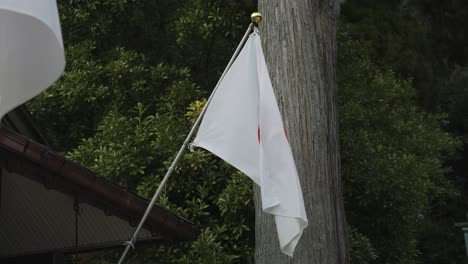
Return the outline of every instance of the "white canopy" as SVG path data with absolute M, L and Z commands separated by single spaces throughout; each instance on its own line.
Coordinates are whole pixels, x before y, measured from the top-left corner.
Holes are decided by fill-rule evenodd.
M 17 106 L 29 100 L 50 86 L 63 72 L 65 65 L 64 51 L 56 0 L 0 0 L 0 118 Z

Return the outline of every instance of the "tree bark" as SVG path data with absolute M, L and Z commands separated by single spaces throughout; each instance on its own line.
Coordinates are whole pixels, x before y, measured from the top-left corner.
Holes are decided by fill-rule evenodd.
M 349 262 L 345 215 L 342 201 L 338 131 L 335 65 L 336 61 L 336 35 L 340 1 L 332 0 L 259 0 L 259 10 L 264 17 L 260 25 L 260 33 L 269 71 L 292 148 L 301 182 L 309 224 L 300 241 L 292 259 L 281 253 L 273 217 L 262 212 L 260 195 L 258 187 L 255 188 L 256 213 L 256 242 L 255 263 L 262 264 L 296 263 L 319 264 L 341 264 Z

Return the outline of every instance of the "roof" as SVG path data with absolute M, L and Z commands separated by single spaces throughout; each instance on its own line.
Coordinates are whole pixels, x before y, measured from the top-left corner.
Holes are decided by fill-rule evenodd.
M 82 250 L 118 245 L 130 237 L 127 231 L 134 229 L 129 225 L 136 226 L 148 205 L 147 200 L 109 181 L 90 170 L 74 162 L 55 152 L 50 148 L 16 132 L 11 129 L 0 128 L 0 167 L 5 169 L 9 172 L 8 176 L 2 175 L 2 185 L 9 183 L 10 188 L 2 193 L 9 193 L 13 195 L 23 192 L 20 200 L 28 198 L 37 204 L 31 209 L 31 202 L 25 202 L 25 206 L 30 206 L 26 211 L 46 211 L 50 215 L 57 215 L 51 220 L 43 221 L 45 225 L 61 216 L 52 207 L 60 207 L 66 201 L 69 205 L 75 200 L 92 219 L 100 219 L 102 225 L 112 229 L 107 233 L 115 233 L 117 229 L 128 229 L 125 234 L 125 238 L 120 238 L 112 243 L 94 243 L 90 237 L 88 243 L 81 246 Z M 144 226 L 146 230 L 140 239 L 153 240 L 177 240 L 188 241 L 196 239 L 199 232 L 191 222 L 155 205 L 152 210 Z M 8 126 L 8 121 L 17 126 L 22 125 L 24 130 L 29 131 L 30 135 L 46 143 L 47 140 L 30 119 L 25 121 L 29 117 L 27 112 L 16 110 L 17 116 L 12 115 L 1 121 Z M 93 222 L 80 221 L 81 228 L 89 228 L 89 234 L 80 234 L 82 242 L 86 239 L 86 235 L 90 236 L 100 234 L 106 236 L 99 230 L 92 230 Z M 72 212 L 67 218 L 63 218 L 64 222 L 74 222 Z M 37 215 L 30 214 L 29 217 L 35 218 L 34 223 L 42 221 Z M 8 209 L 1 207 L 5 203 L 0 196 L 0 212 Z M 58 233 L 67 233 L 56 226 Z M 8 216 L 8 221 L 13 221 L 14 216 Z M 34 201 L 34 199 L 42 199 L 41 203 Z M 16 201 L 15 206 L 19 206 L 20 201 Z M 52 225 L 50 231 L 54 232 Z M 72 250 L 64 248 L 63 251 Z M 0 229 L 0 240 L 2 234 Z M 0 225 L 2 221 L 0 216 Z
M 30 139 L 42 144 L 50 147 L 47 137 L 40 128 L 34 121 L 33 118 L 25 106 L 24 105 L 18 107 L 11 111 L 1 119 L 1 124 L 3 127 L 7 127 L 17 132 L 18 133 L 23 135 Z

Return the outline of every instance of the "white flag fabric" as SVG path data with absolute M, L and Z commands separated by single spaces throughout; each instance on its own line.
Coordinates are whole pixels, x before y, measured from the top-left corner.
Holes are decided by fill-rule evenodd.
M 63 72 L 65 65 L 64 51 L 56 0 L 0 0 L 0 118 L 9 111 L 32 98 L 50 86 Z
M 260 186 L 261 190 L 262 204 L 264 212 L 274 215 L 275 219 L 280 246 L 283 253 L 292 256 L 295 248 L 302 234 L 308 223 L 305 211 L 302 193 L 293 157 L 283 125 L 281 117 L 267 69 L 258 32 L 254 32 L 250 36 L 242 50 L 221 82 L 206 111 L 196 137 L 192 145 L 206 149 L 232 165 L 244 173 Z

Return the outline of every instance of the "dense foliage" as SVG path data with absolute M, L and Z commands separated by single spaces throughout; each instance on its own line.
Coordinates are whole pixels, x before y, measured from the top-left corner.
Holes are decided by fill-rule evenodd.
M 200 112 L 205 91 L 211 89 L 245 27 L 250 11 L 244 2 L 224 4 L 220 1 L 114 1 L 62 1 L 60 7 L 68 63 L 65 74 L 55 85 L 30 104 L 30 109 L 51 138 L 57 150 L 68 152 L 70 158 L 116 182 L 146 197 L 152 196 L 188 132 L 194 117 Z M 249 263 L 253 260 L 253 233 L 249 231 L 253 222 L 253 207 L 251 183 L 232 168 L 199 149 L 185 155 L 165 189 L 159 204 L 196 223 L 202 233 L 194 243 L 152 248 L 139 248 L 135 262 L 150 262 L 155 258 L 161 263 Z M 230 17 L 230 11 L 238 15 Z
M 340 123 L 341 129 L 340 134 L 342 145 L 342 171 L 345 188 L 345 206 L 349 224 L 367 236 L 375 248 L 379 263 L 416 263 L 418 252 L 417 235 L 432 202 L 458 197 L 458 192 L 446 178 L 447 170 L 442 164 L 453 156 L 458 142 L 441 128 L 444 123 L 444 115 L 424 113 L 418 109 L 415 103 L 416 93 L 410 81 L 398 79 L 393 71 L 379 69 L 370 61 L 367 50 L 357 41 L 350 39 L 349 35 L 340 35 L 340 50 L 338 71 Z
M 468 2 L 462 0 L 440 1 L 429 0 L 355 1 L 350 0 L 343 6 L 341 18 L 347 32 L 364 47 L 354 55 L 363 54 L 381 73 L 392 71 L 393 79 L 409 80 L 415 88 L 413 94 L 390 103 L 407 109 L 400 101 L 412 98 L 411 105 L 430 120 L 438 116 L 446 116 L 439 123 L 441 128 L 461 140 L 457 155 L 450 155 L 449 141 L 444 144 L 440 141 L 448 138 L 436 130 L 430 130 L 426 121 L 421 123 L 427 134 L 435 136 L 434 132 L 441 135 L 424 141 L 417 138 L 410 138 L 421 145 L 418 156 L 437 158 L 433 164 L 440 163 L 440 167 L 448 171 L 440 181 L 434 181 L 433 176 L 442 175 L 436 171 L 430 173 L 433 184 L 448 187 L 445 192 L 435 192 L 430 190 L 426 195 L 426 208 L 414 229 L 404 225 L 406 231 L 414 232 L 410 238 L 415 245 L 406 248 L 406 252 L 394 252 L 401 245 L 391 244 L 391 236 L 400 237 L 399 230 L 388 224 L 392 229 L 386 234 L 372 230 L 358 229 L 370 237 L 373 245 L 382 249 L 377 263 L 466 263 L 461 230 L 454 228 L 454 223 L 464 221 L 467 207 L 466 160 L 466 137 L 467 133 L 466 120 L 467 91 L 466 86 L 466 70 L 468 56 L 466 46 L 468 36 L 467 28 L 462 25 L 468 11 Z M 400 130 L 394 130 L 394 136 L 403 139 L 409 135 Z M 413 199 L 403 200 L 402 208 L 415 205 Z M 411 131 L 411 137 L 421 135 L 420 129 L 416 128 Z M 394 145 L 406 148 L 405 140 Z M 392 169 L 391 162 L 385 162 L 385 169 Z M 418 161 L 418 170 L 428 170 L 419 166 L 425 164 Z M 343 138 L 343 153 L 346 153 L 346 142 Z M 388 110 L 381 118 L 388 121 Z M 410 259 L 404 260 L 400 257 L 413 255 Z M 404 183 L 412 184 L 412 177 Z M 367 218 L 363 213 L 359 222 Z M 436 154 L 432 151 L 447 149 Z M 344 51 L 342 47 L 339 51 L 343 57 Z M 387 191 L 399 191 L 389 187 Z M 345 191 L 349 192 L 350 188 L 345 185 Z M 343 164 L 345 174 L 347 164 Z M 383 209 L 379 208 L 367 208 L 371 210 Z M 410 217 L 404 213 L 401 217 Z M 341 134 L 346 133 L 344 127 Z M 420 176 L 423 171 L 417 171 Z M 447 186 L 447 180 L 452 184 Z M 378 108 L 386 109 L 382 105 Z
M 467 136 L 468 74 L 466 41 L 468 31 L 462 25 L 468 9 L 468 4 L 461 0 L 453 0 L 443 4 L 435 0 L 349 0 L 343 7 L 340 31 L 338 38 L 338 72 L 341 152 L 345 200 L 352 252 L 352 262 L 360 264 L 373 263 L 462 263 L 464 255 L 460 231 L 453 228 L 454 221 L 463 221 L 466 191 L 459 187 L 468 185 L 463 174 L 468 154 L 463 154 Z M 104 176 L 146 197 L 152 195 L 175 155 L 247 25 L 250 12 L 255 10 L 255 1 L 187 0 L 68 0 L 59 2 L 67 60 L 66 73 L 55 85 L 29 104 L 30 110 L 51 139 L 56 149 Z M 202 263 L 253 263 L 254 221 L 251 181 L 229 166 L 201 149 L 185 154 L 158 203 L 195 222 L 201 228 L 201 236 L 193 243 L 140 247 L 131 257 L 135 263 Z M 112 262 L 120 251 L 106 255 L 96 254 L 96 263 Z

